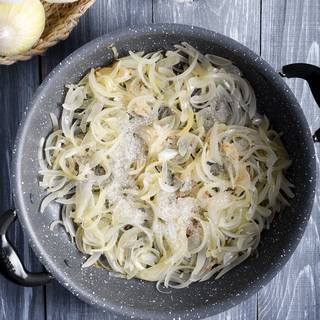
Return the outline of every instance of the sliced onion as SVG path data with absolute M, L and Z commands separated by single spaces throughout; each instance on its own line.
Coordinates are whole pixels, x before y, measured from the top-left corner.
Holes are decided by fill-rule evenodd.
M 204 281 L 215 275 L 219 278 L 249 257 L 258 247 L 262 230 L 269 227 L 274 216 L 293 196 L 292 185 L 285 177 L 285 172 L 291 163 L 278 134 L 270 128 L 268 117 L 257 115 L 256 98 L 252 87 L 242 75 L 240 70 L 227 59 L 209 54 L 204 55 L 185 42 L 166 52 L 130 52 L 129 56 L 118 59 L 113 65 L 92 70 L 77 85 L 69 85 L 59 121 L 55 115 L 50 114 L 54 131 L 45 139 L 41 138 L 38 152 L 41 180 L 40 184 L 48 193 L 41 203 L 41 213 L 53 201 L 62 205 L 61 218 L 51 223 L 50 230 L 61 223 L 79 250 L 88 256 L 83 268 L 99 265 L 118 276 L 130 279 L 134 277 L 157 282 L 157 289 L 162 283 L 165 287 L 184 288 L 197 281 Z

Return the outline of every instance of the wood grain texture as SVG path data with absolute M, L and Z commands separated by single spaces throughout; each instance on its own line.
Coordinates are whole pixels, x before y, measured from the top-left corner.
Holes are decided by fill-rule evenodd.
M 0 175 L 1 179 L 0 196 L 0 214 L 6 210 L 14 206 L 12 199 L 10 167 L 15 136 L 20 121 L 25 109 L 26 105 L 30 100 L 34 91 L 39 84 L 38 67 L 38 57 L 28 62 L 23 62 L 13 66 L 8 67 L 0 66 L 0 112 L 2 116 L 2 123 L 0 127 L 1 146 L 0 151 Z M 17 319 L 35 319 L 35 315 L 39 315 L 41 320 L 44 316 L 44 307 L 43 288 L 26 288 L 20 287 L 0 277 L 0 320 Z M 11 229 L 9 233 L 9 237 L 16 247 L 26 266 L 29 270 L 36 271 L 41 270 L 41 267 L 29 246 L 27 239 L 23 234 L 18 222 Z
M 41 60 L 42 77 L 45 77 L 58 63 L 75 50 L 87 42 L 100 36 L 128 26 L 151 23 L 152 21 L 152 0 L 97 0 L 95 4 L 91 7 L 81 19 L 80 22 L 71 34 L 68 39 L 51 48 Z
M 298 320 L 302 319 L 315 320 L 320 319 L 320 240 L 319 236 L 320 216 L 320 186 L 318 182 L 315 202 L 311 218 L 304 236 L 296 251 L 280 274 L 263 290 L 259 293 L 258 304 L 259 319 L 268 320 Z M 298 0 L 283 1 L 273 0 L 264 0 L 262 10 L 262 55 L 275 69 L 280 69 L 282 65 L 295 62 L 306 62 L 320 66 L 320 2 L 309 0 L 302 1 Z M 320 111 L 313 99 L 307 84 L 302 80 L 290 80 L 288 83 L 301 105 L 313 132 L 320 127 Z M 318 169 L 319 165 L 320 148 L 316 146 Z
M 188 1 L 174 0 L 154 0 L 154 10 L 153 12 L 154 22 L 171 22 L 189 24 L 202 27 L 222 33 L 242 43 L 258 53 L 260 50 L 260 2 L 255 0 L 242 0 L 238 1 L 234 0 L 230 1 L 214 0 Z M 257 318 L 257 295 L 254 296 L 237 306 L 223 313 L 207 319 L 213 320 L 234 319 L 252 320 Z
M 260 45 L 260 1 L 256 0 L 196 0 L 192 1 L 186 0 L 153 0 L 154 4 L 153 16 L 155 23 L 173 22 L 198 26 L 212 30 L 226 35 L 244 44 L 257 53 L 259 53 Z
M 95 4 L 80 21 L 79 24 L 68 39 L 50 50 L 41 60 L 42 72 L 42 77 L 45 77 L 51 70 L 58 63 L 70 53 L 85 43 L 103 34 L 132 25 L 144 24 L 152 22 L 152 1 L 148 0 L 98 0 Z M 89 319 L 100 320 L 104 319 L 108 320 L 120 318 L 115 315 L 110 313 L 103 312 L 82 302 L 72 295 L 65 289 L 56 282 L 47 286 L 46 295 L 47 300 L 46 317 L 50 320 L 74 320 Z

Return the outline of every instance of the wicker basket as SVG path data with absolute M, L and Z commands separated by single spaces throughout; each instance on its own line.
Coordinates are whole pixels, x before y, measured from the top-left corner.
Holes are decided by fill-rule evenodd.
M 77 24 L 80 18 L 95 1 L 96 0 L 80 0 L 67 4 L 52 4 L 42 1 L 44 5 L 46 16 L 46 23 L 44 31 L 39 41 L 29 50 L 22 54 L 11 56 L 0 56 L 0 64 L 9 65 L 19 61 L 27 60 L 33 57 L 33 56 L 43 54 L 46 50 L 60 41 L 66 39 Z

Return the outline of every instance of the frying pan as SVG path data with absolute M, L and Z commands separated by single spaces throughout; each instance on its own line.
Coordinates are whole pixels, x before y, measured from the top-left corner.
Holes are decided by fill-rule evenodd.
M 168 319 L 172 318 L 193 319 L 203 318 L 223 311 L 247 298 L 269 282 L 286 263 L 298 244 L 309 218 L 313 203 L 315 188 L 316 167 L 313 140 L 308 125 L 301 109 L 294 96 L 280 76 L 297 77 L 307 80 L 318 104 L 320 103 L 320 69 L 314 66 L 303 64 L 288 65 L 283 68 L 281 75 L 277 73 L 261 58 L 247 48 L 233 40 L 215 32 L 190 26 L 169 24 L 162 24 L 137 27 L 109 35 L 105 35 L 83 46 L 68 57 L 53 70 L 38 89 L 30 105 L 17 135 L 12 172 L 14 183 L 13 189 L 15 205 L 15 210 L 9 210 L 0 217 L 0 270 L 8 279 L 25 286 L 43 285 L 53 277 L 69 290 L 83 300 L 106 310 L 111 310 L 120 314 L 145 319 Z M 52 203 L 42 215 L 39 211 L 39 205 L 46 192 L 39 187 L 37 155 L 40 137 L 45 137 L 52 130 L 49 111 L 58 115 L 65 95 L 65 85 L 78 82 L 91 68 L 110 64 L 114 60 L 111 45 L 116 47 L 121 57 L 127 55 L 129 50 L 136 51 L 172 50 L 173 45 L 185 41 L 204 53 L 211 53 L 225 57 L 238 66 L 254 88 L 257 98 L 258 110 L 268 116 L 274 129 L 283 133 L 283 141 L 293 162 L 288 173 L 288 178 L 295 186 L 295 197 L 290 201 L 292 205 L 276 216 L 270 229 L 263 232 L 261 242 L 258 248 L 259 256 L 250 258 L 218 280 L 211 279 L 205 282 L 192 284 L 190 288 L 174 290 L 166 294 L 157 291 L 154 283 L 134 279 L 126 280 L 112 276 L 107 271 L 96 268 L 80 268 L 85 258 L 70 241 L 63 230 L 49 231 L 50 223 L 59 217 L 59 206 Z M 16 218 L 16 214 L 36 254 L 48 272 L 32 273 L 26 270 L 6 236 L 7 229 Z M 319 141 L 320 135 L 319 129 L 314 136 L 314 141 Z

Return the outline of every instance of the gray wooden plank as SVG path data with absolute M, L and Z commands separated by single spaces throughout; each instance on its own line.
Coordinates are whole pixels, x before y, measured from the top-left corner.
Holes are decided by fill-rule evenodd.
M 96 4 L 82 17 L 79 24 L 68 39 L 49 50 L 42 60 L 41 64 L 42 68 L 42 77 L 46 76 L 54 66 L 70 53 L 86 42 L 108 32 L 131 25 L 135 25 L 147 23 L 151 23 L 152 19 L 152 0 L 97 0 Z M 46 294 L 47 298 L 47 319 L 50 320 L 70 320 L 93 319 L 97 320 L 108 319 L 120 319 L 116 315 L 109 313 L 105 313 L 82 302 L 75 297 L 56 282 L 47 286 Z
M 320 186 L 318 182 L 314 208 L 305 234 L 297 249 L 285 267 L 268 286 L 259 293 L 258 300 L 258 311 L 259 319 L 270 320 L 284 320 L 297 320 L 304 319 L 315 320 L 320 318 L 320 285 L 319 281 L 320 271 L 320 241 L 319 236 L 320 214 Z M 267 0 L 262 3 L 262 55 L 275 69 L 280 69 L 282 65 L 295 62 L 305 62 L 320 65 L 320 2 L 316 0 L 293 0 L 289 1 Z M 288 83 L 301 105 L 310 125 L 311 130 L 315 131 L 320 126 L 320 113 L 313 99 L 306 83 L 301 80 L 290 80 Z M 318 144 L 316 147 L 318 168 L 320 160 L 320 149 Z
M 154 23 L 160 23 L 171 22 L 194 25 L 209 29 L 226 35 L 238 41 L 247 46 L 254 51 L 259 53 L 260 45 L 260 1 L 256 0 L 169 0 L 154 0 Z
M 38 57 L 28 62 L 22 62 L 8 67 L 0 66 L 0 112 L 2 116 L 2 124 L 0 128 L 1 145 L 0 152 L 0 175 L 1 179 L 0 198 L 0 214 L 6 210 L 14 207 L 11 191 L 11 180 L 10 167 L 12 155 L 12 151 L 15 137 L 18 126 L 26 106 L 39 82 L 38 61 Z M 44 319 L 44 293 L 43 288 L 25 288 L 15 285 L 0 276 L 0 320 L 15 319 Z M 19 224 L 17 222 L 10 230 L 9 237 L 17 248 L 27 268 L 36 271 L 41 271 L 41 266 L 31 250 Z
M 67 39 L 48 50 L 46 54 L 42 58 L 41 64 L 42 72 L 42 77 L 44 77 L 63 59 L 69 54 L 87 42 L 94 39 L 99 36 L 128 26 L 151 23 L 152 21 L 152 0 L 97 0 L 95 4 L 87 11 L 85 15 L 81 17 L 80 22 L 75 29 Z
M 154 0 L 154 22 L 171 22 L 196 25 L 222 33 L 244 44 L 259 54 L 260 46 L 260 1 L 254 0 L 198 0 L 193 1 L 187 0 Z M 225 312 L 210 318 L 211 320 L 234 319 L 242 319 L 247 320 L 256 319 L 257 301 L 257 295 L 254 296 L 235 307 Z

